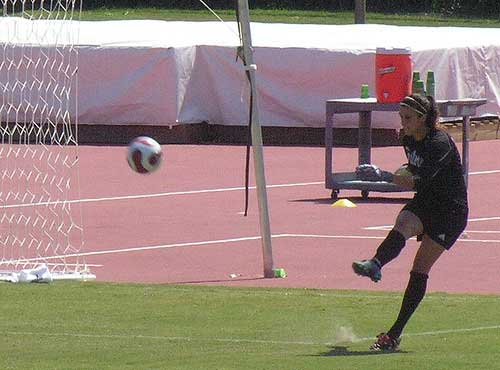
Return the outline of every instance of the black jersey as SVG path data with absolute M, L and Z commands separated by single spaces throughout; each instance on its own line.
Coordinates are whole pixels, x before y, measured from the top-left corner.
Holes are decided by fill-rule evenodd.
M 409 166 L 409 170 L 413 173 L 416 193 L 415 199 L 420 202 L 426 207 L 435 209 L 461 206 L 462 207 L 467 207 L 467 192 L 463 174 L 460 156 L 456 146 L 449 134 L 441 130 L 433 129 L 429 133 L 422 141 L 416 141 L 412 136 L 404 136 L 403 143 Z

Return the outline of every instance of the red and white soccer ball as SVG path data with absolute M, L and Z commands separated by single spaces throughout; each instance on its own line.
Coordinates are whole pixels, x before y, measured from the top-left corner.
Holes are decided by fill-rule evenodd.
M 134 139 L 129 144 L 127 152 L 127 160 L 131 169 L 138 173 L 145 174 L 156 171 L 160 167 L 162 160 L 162 149 L 159 143 L 150 137 L 142 136 Z

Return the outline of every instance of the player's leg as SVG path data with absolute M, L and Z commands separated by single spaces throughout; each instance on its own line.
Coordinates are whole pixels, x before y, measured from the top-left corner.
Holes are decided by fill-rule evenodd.
M 376 252 L 374 259 L 378 260 L 381 266 L 382 267 L 397 257 L 405 245 L 406 241 L 411 237 L 423 233 L 423 225 L 420 218 L 412 211 L 405 209 L 403 209 L 399 214 L 393 229 L 389 233 L 385 240 L 381 243 Z
M 372 346 L 373 349 L 383 349 L 381 345 L 388 344 L 397 344 L 392 348 L 397 348 L 401 334 L 406 324 L 419 305 L 425 295 L 429 272 L 444 251 L 451 248 L 465 228 L 467 223 L 468 211 L 467 207 L 460 207 L 445 211 L 441 210 L 430 212 L 434 216 L 426 221 L 425 232 L 421 245 L 418 250 L 410 274 L 410 278 L 404 296 L 399 315 L 396 321 L 389 331 Z
M 369 348 L 373 350 L 390 351 L 397 351 L 400 341 L 400 337 L 404 327 L 424 297 L 426 290 L 429 271 L 445 250 L 445 248 L 431 239 L 428 235 L 424 235 L 421 245 L 417 252 L 407 287 L 405 291 L 400 311 L 397 319 L 391 328 L 387 333 L 382 333 L 377 336 L 377 341 Z
M 409 207 L 405 207 L 399 214 L 397 218 L 394 226 L 385 239 L 378 247 L 375 256 L 371 259 L 353 262 L 352 267 L 355 273 L 362 276 L 370 277 L 372 281 L 376 282 L 381 279 L 381 268 L 386 264 L 396 258 L 404 247 L 407 239 L 423 232 L 423 226 L 419 217 L 415 214 L 413 209 Z
M 401 334 L 405 325 L 418 306 L 425 295 L 428 277 L 430 271 L 432 267 L 446 249 L 441 245 L 431 239 L 428 235 L 424 235 L 421 245 L 416 254 L 412 269 L 410 273 L 410 278 L 406 289 L 404 295 L 400 312 L 396 321 L 387 334 L 394 338 L 398 338 Z

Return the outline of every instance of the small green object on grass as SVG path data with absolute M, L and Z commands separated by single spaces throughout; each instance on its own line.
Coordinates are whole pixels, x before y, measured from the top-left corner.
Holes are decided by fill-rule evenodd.
M 288 275 L 287 274 L 285 270 L 286 269 L 280 268 L 276 268 L 274 269 L 273 270 L 275 279 L 276 278 L 284 278 Z

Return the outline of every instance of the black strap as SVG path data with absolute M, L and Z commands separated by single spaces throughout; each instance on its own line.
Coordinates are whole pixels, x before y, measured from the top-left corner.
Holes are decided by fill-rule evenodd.
M 245 205 L 244 216 L 248 216 L 249 196 L 249 181 L 250 159 L 250 146 L 252 145 L 251 130 L 252 122 L 253 100 L 253 96 L 252 89 L 250 89 L 249 116 L 247 135 L 246 155 L 245 164 Z M 241 34 L 240 16 L 239 11 L 238 2 L 239 1 L 235 0 L 236 16 L 240 38 L 240 43 L 242 39 Z M 243 47 L 239 47 L 237 51 L 237 58 L 239 57 L 243 62 L 246 67 L 246 62 L 242 48 Z M 250 74 L 248 70 L 246 70 L 246 75 L 249 82 L 251 84 Z

